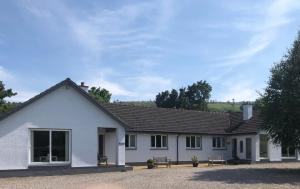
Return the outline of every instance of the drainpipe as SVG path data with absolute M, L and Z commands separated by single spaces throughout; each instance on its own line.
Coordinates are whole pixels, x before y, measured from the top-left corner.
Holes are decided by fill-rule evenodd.
M 176 163 L 178 166 L 179 162 L 179 134 L 177 134 L 177 143 L 176 154 L 177 152 L 176 157 Z

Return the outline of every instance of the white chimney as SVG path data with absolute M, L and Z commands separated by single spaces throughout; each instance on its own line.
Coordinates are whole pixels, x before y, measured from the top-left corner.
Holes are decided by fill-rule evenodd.
M 253 114 L 252 115 L 253 107 L 253 106 L 249 104 L 245 104 L 244 106 L 243 104 L 243 120 L 247 120 L 251 119 Z
M 90 87 L 86 86 L 84 82 L 81 82 L 80 87 L 82 89 L 86 92 L 88 92 L 88 88 Z

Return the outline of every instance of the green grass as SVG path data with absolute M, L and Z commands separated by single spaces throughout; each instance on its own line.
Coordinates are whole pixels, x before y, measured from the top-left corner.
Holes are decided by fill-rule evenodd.
M 208 105 L 208 107 L 209 111 L 220 112 L 228 112 L 230 111 L 235 112 L 240 111 L 240 109 L 241 103 L 236 103 L 233 105 L 232 103 L 226 102 L 210 102 Z M 119 102 L 123 104 L 138 106 L 149 107 L 156 107 L 156 105 L 154 101 L 127 101 L 125 102 Z
M 233 111 L 231 112 L 236 112 L 241 111 L 240 109 L 241 103 L 236 103 L 233 105 L 232 103 L 222 102 L 217 102 L 215 103 L 209 103 L 208 106 L 209 111 L 224 112 Z

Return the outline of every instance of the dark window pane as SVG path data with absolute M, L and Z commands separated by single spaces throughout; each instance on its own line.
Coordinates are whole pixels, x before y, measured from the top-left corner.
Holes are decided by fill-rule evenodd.
M 191 148 L 195 148 L 195 136 L 191 136 Z
M 161 135 L 156 135 L 156 147 L 158 147 L 158 148 L 162 147 L 161 139 Z
M 217 139 L 217 148 L 220 148 L 221 146 L 221 141 L 219 137 L 215 138 Z
M 214 136 L 213 141 L 213 146 L 215 149 L 216 145 L 216 138 Z
M 162 147 L 167 147 L 167 136 L 162 136 L 162 140 L 163 138 L 162 143 Z
M 135 143 L 136 139 L 135 141 L 135 135 L 130 135 L 130 147 L 136 147 L 136 143 L 135 145 L 136 141 Z
M 155 136 L 151 136 L 151 147 L 155 147 Z
M 125 147 L 129 147 L 129 141 L 128 137 L 130 136 L 126 135 L 125 136 Z
M 201 137 L 196 137 L 196 147 L 199 148 L 201 147 Z
M 69 133 L 65 131 L 52 131 L 52 161 L 69 161 Z
M 35 162 L 49 162 L 49 151 L 50 153 L 49 146 L 49 131 L 32 131 L 32 143 L 33 141 L 32 148 L 32 161 Z
M 186 138 L 186 147 L 188 147 L 189 149 L 190 145 L 190 137 L 188 135 Z
M 243 153 L 243 141 L 240 141 L 240 153 Z
M 289 147 L 288 149 L 289 155 L 289 157 L 295 157 L 296 156 L 295 152 L 295 148 L 293 147 Z

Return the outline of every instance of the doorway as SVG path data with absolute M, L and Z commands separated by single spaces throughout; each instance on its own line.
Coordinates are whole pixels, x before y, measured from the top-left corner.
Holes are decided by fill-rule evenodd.
M 235 159 L 237 156 L 237 139 L 235 138 L 233 139 L 232 140 L 232 157 Z
M 98 155 L 99 157 L 103 157 L 104 155 L 104 149 L 105 151 L 104 147 L 105 149 L 104 140 L 104 135 L 103 134 L 99 134 L 98 141 Z
M 251 159 L 252 153 L 251 152 L 252 146 L 252 142 L 251 138 L 246 138 L 246 159 L 251 160 L 252 158 Z

